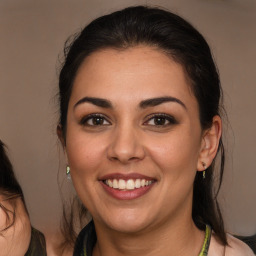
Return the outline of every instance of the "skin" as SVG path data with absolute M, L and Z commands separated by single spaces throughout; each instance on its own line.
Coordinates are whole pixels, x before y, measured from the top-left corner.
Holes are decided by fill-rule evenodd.
M 227 238 L 228 246 L 224 247 L 224 246 L 220 244 L 216 235 L 214 233 L 211 240 L 209 251 L 208 254 L 210 256 L 236 256 L 255 256 L 255 255 L 252 250 L 251 250 L 247 244 L 229 234 L 227 234 Z
M 46 231 L 44 233 L 46 241 L 46 245 L 47 255 L 54 256 L 72 256 L 74 248 L 69 245 L 65 245 L 65 247 L 60 247 L 60 243 L 61 245 L 63 241 L 63 236 L 60 231 L 52 233 Z
M 25 255 L 28 249 L 30 241 L 31 233 L 31 227 L 30 222 L 23 203 L 21 199 L 17 198 L 15 202 L 16 206 L 15 210 L 16 212 L 16 217 L 14 225 L 9 228 L 5 231 L 1 232 L 2 234 L 0 237 L 0 256 L 10 256 L 8 255 L 17 256 Z M 6 215 L 0 206 L 0 230 L 3 230 L 6 226 Z M 5 202 L 4 197 L 0 196 L 1 204 L 9 210 L 13 211 L 13 207 L 7 199 Z
M 214 116 L 212 127 L 204 132 L 200 126 L 198 103 L 192 92 L 182 66 L 173 61 L 170 57 L 158 50 L 147 46 L 139 46 L 120 51 L 109 49 L 96 52 L 86 58 L 81 66 L 75 79 L 68 107 L 66 136 L 61 131 L 61 127 L 58 128 L 58 134 L 64 146 L 74 186 L 81 200 L 93 216 L 97 234 L 97 242 L 92 255 L 198 255 L 204 239 L 204 233 L 196 228 L 192 220 L 192 207 L 193 183 L 196 172 L 204 170 L 203 163 L 209 166 L 215 157 L 221 132 L 221 121 L 218 116 Z M 155 182 L 150 190 L 145 194 L 133 200 L 119 200 L 109 195 L 103 187 L 100 180 L 104 176 L 112 173 L 119 173 L 124 174 L 137 173 L 151 177 Z M 142 102 L 151 98 L 172 97 L 177 101 L 169 101 L 153 106 L 140 107 Z M 89 102 L 80 102 L 85 97 L 92 97 L 104 99 L 111 103 L 111 108 L 97 106 Z M 95 118 L 88 119 L 88 115 L 97 113 L 103 116 L 101 125 L 93 125 Z M 157 123 L 154 114 L 164 114 L 161 125 Z

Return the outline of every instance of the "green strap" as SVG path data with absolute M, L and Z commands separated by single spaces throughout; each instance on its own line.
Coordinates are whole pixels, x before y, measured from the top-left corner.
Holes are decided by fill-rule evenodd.
M 211 237 L 211 229 L 209 225 L 206 225 L 205 236 L 204 242 L 201 250 L 198 256 L 206 256 L 208 255 L 208 251 L 210 243 Z
M 205 236 L 203 245 L 201 250 L 198 256 L 207 256 L 211 238 L 211 227 L 208 225 L 206 225 Z M 87 256 L 86 252 L 86 248 L 84 246 L 83 254 L 81 255 L 86 256 Z

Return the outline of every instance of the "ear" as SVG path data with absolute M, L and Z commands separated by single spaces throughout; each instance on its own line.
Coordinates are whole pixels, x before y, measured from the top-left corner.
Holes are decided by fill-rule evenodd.
M 65 144 L 65 139 L 63 129 L 60 123 L 57 127 L 57 129 L 56 129 L 59 140 L 60 140 L 63 147 L 65 150 L 66 142 Z
M 211 164 L 217 153 L 217 152 L 222 131 L 222 122 L 220 116 L 217 115 L 213 117 L 213 119 L 212 126 L 203 132 L 202 140 L 201 143 L 201 147 L 198 160 L 197 166 L 197 170 L 199 171 L 203 171 L 208 168 Z

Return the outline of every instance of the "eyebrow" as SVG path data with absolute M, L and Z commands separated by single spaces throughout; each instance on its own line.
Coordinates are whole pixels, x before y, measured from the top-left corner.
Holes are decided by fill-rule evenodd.
M 151 107 L 155 106 L 168 102 L 174 102 L 179 104 L 184 108 L 187 110 L 187 108 L 185 104 L 180 100 L 174 97 L 168 96 L 164 97 L 163 97 L 148 99 L 144 100 L 140 103 L 140 107 L 143 108 Z
M 90 97 L 85 97 L 81 99 L 74 105 L 74 109 L 75 108 L 79 105 L 83 103 L 87 103 L 86 102 L 90 103 L 99 107 L 106 108 L 113 108 L 113 107 L 110 101 L 109 101 L 105 99 Z
M 147 99 L 140 102 L 139 107 L 145 109 L 143 108 L 152 107 L 168 102 L 174 102 L 179 104 L 184 108 L 187 110 L 187 108 L 185 104 L 180 100 L 174 97 L 168 96 L 164 96 L 166 97 L 162 97 Z M 74 108 L 83 103 L 90 103 L 99 107 L 106 108 L 113 108 L 113 106 L 110 101 L 105 99 L 92 97 L 85 97 L 81 99 L 74 105 Z

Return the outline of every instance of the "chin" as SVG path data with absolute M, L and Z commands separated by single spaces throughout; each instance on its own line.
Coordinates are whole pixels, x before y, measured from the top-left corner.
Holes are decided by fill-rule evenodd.
M 137 233 L 141 232 L 149 226 L 153 221 L 150 221 L 149 219 L 142 215 L 139 215 L 139 216 L 135 214 L 123 213 L 125 214 L 119 214 L 118 216 L 114 217 L 113 217 L 108 221 L 105 222 L 106 225 L 112 229 L 118 232 L 125 233 Z
M 130 234 L 139 233 L 143 231 L 146 227 L 147 226 L 143 224 L 145 223 L 132 223 L 125 221 L 123 222 L 117 223 L 113 223 L 112 228 L 116 231 L 122 233 Z

